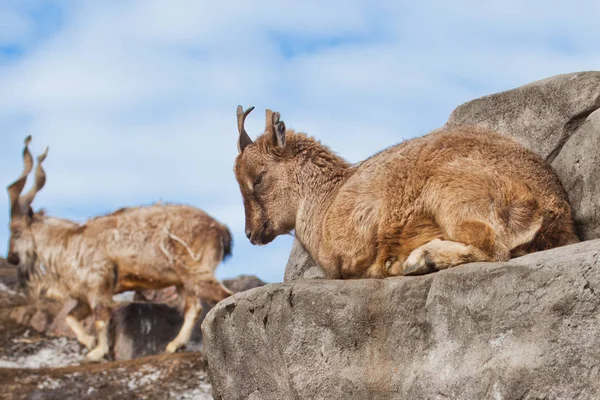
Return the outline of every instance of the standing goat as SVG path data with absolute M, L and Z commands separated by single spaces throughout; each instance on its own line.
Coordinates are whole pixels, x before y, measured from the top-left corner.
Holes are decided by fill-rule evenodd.
M 214 276 L 215 269 L 223 259 L 231 254 L 232 239 L 228 229 L 197 208 L 181 205 L 158 205 L 122 209 L 108 215 L 91 219 L 83 224 L 47 216 L 42 211 L 34 213 L 30 206 L 37 192 L 44 186 L 46 177 L 41 165 L 48 151 L 38 157 L 34 186 L 29 192 L 21 196 L 28 175 L 33 167 L 33 160 L 28 148 L 31 138 L 27 137 L 23 152 L 24 168 L 20 177 L 8 187 L 11 208 L 10 237 L 8 260 L 19 267 L 19 275 L 29 294 L 35 297 L 44 296 L 62 299 L 69 297 L 77 299 L 77 305 L 66 318 L 66 323 L 73 330 L 79 341 L 91 350 L 86 356 L 87 361 L 99 361 L 108 353 L 108 325 L 113 295 L 124 291 L 142 289 L 157 289 L 175 285 L 181 290 L 185 303 L 184 323 L 176 338 L 167 345 L 166 352 L 174 352 L 188 342 L 194 325 L 202 310 L 198 297 L 217 302 L 232 294 Z M 93 312 L 97 338 L 86 333 L 80 322 Z
M 422 137 L 406 141 L 382 151 L 358 164 L 352 166 L 314 139 L 287 129 L 277 113 L 266 110 L 266 130 L 254 143 L 244 129 L 244 120 L 254 107 L 244 111 L 240 105 L 237 111 L 239 138 L 234 170 L 244 200 L 246 223 L 246 235 L 253 244 L 267 244 L 277 236 L 295 230 L 297 238 L 331 278 L 381 277 L 422 274 L 455 266 L 462 263 L 480 261 L 504 261 L 514 256 L 577 242 L 570 207 L 561 184 L 547 163 L 511 139 L 496 133 L 473 127 L 438 130 Z

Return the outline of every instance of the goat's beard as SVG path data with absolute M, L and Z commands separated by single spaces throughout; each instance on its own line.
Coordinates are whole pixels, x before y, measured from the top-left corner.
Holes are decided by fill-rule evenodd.
M 24 254 L 19 254 L 19 261 L 17 271 L 19 285 L 22 290 L 27 291 L 31 280 L 33 276 L 39 274 L 39 265 L 36 269 L 37 257 L 31 253 L 27 252 Z

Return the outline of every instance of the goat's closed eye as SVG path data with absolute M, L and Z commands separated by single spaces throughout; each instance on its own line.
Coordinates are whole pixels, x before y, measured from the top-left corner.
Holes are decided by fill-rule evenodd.
M 262 181 L 264 173 L 259 174 L 255 179 L 254 182 L 254 186 L 255 186 L 259 185 Z

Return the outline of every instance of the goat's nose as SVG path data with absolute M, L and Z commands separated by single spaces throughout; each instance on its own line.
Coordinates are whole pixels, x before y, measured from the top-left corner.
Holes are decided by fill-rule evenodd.
M 252 234 L 251 230 L 247 229 L 246 228 L 245 233 L 247 238 L 250 239 Z

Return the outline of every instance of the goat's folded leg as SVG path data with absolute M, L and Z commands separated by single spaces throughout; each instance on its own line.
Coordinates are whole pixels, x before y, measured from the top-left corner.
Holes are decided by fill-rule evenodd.
M 435 239 L 439 239 L 444 235 L 442 230 L 434 219 L 427 215 L 415 215 L 404 224 L 399 225 L 393 221 L 383 221 L 379 229 L 378 236 L 378 250 L 376 267 L 370 268 L 380 272 L 378 274 L 370 273 L 370 277 L 384 277 L 391 276 L 406 275 L 405 270 L 408 258 L 415 250 L 425 245 Z M 415 267 L 421 274 L 434 271 L 431 267 L 431 263 L 424 260 L 420 260 L 420 264 Z
M 412 251 L 404 263 L 404 275 L 421 275 L 456 266 L 467 262 L 484 261 L 489 261 L 491 258 L 478 248 L 474 246 L 447 240 L 434 239 L 428 243 Z
M 403 275 L 419 275 L 456 266 L 464 263 L 486 261 L 504 261 L 510 259 L 510 252 L 490 223 L 480 220 L 468 220 L 457 223 L 452 230 L 452 234 L 447 240 L 434 239 L 413 250 L 403 264 Z
M 90 315 L 91 315 L 92 311 L 88 304 L 79 300 L 78 300 L 76 305 L 65 318 L 65 322 L 70 329 L 74 332 L 78 341 L 90 350 L 95 346 L 96 340 L 94 336 L 87 333 L 81 322 Z
M 85 362 L 99 362 L 109 353 L 108 328 L 111 312 L 110 307 L 102 305 L 94 308 L 95 326 L 98 341 L 96 347 L 87 354 L 85 358 Z
M 167 346 L 165 351 L 168 353 L 173 353 L 188 343 L 191 337 L 193 329 L 202 311 L 202 306 L 198 297 L 187 294 L 185 301 L 185 305 L 184 322 L 176 338 L 171 341 Z

